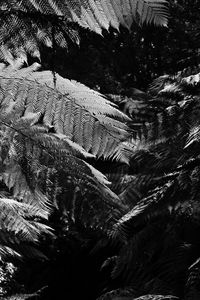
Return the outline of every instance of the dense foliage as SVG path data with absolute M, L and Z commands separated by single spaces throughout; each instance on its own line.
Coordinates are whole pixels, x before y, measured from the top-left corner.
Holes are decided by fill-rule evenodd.
M 0 294 L 2 299 L 59 299 L 63 297 L 75 299 L 83 298 L 105 300 L 123 300 L 200 299 L 200 246 L 198 240 L 200 207 L 199 202 L 199 164 L 200 160 L 199 151 L 200 131 L 199 116 L 200 68 L 198 64 L 199 54 L 199 1 L 131 0 L 105 0 L 64 1 L 14 0 L 0 2 L 1 21 L 0 34 L 1 39 L 0 52 L 2 62 L 0 73 L 0 250 L 1 263 Z

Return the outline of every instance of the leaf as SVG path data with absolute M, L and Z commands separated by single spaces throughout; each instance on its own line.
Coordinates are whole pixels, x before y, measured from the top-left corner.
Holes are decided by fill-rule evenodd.
M 11 75 L 4 71 L 0 77 L 1 105 L 1 116 L 7 119 L 15 117 L 15 119 L 22 117 L 28 119 L 27 116 L 32 116 L 37 113 L 39 118 L 41 117 L 43 125 L 50 128 L 53 127 L 57 136 L 66 135 L 66 140 L 69 139 L 78 144 L 87 151 L 98 157 L 109 158 L 115 157 L 122 161 L 127 161 L 127 157 L 123 153 L 123 145 L 119 150 L 119 145 L 130 135 L 128 126 L 124 122 L 129 120 L 127 116 L 118 110 L 113 104 L 98 93 L 77 82 L 68 80 L 56 75 L 56 89 L 53 88 L 52 72 L 48 71 L 40 72 L 35 72 L 28 74 L 24 74 L 22 70 Z
M 0 41 L 1 45 L 0 52 L 0 57 L 5 61 L 12 64 L 15 56 L 23 60 L 22 61 L 27 62 L 27 53 L 40 59 L 39 44 L 43 43 L 48 47 L 53 47 L 53 38 L 57 45 L 67 48 L 66 35 L 74 42 L 79 42 L 78 32 L 70 24 L 71 22 L 76 23 L 85 28 L 87 28 L 101 35 L 103 28 L 108 30 L 110 25 L 117 29 L 122 25 L 130 29 L 134 20 L 139 22 L 141 25 L 146 24 L 154 24 L 158 26 L 167 26 L 168 16 L 168 0 L 82 0 L 84 1 L 74 0 L 67 1 L 61 0 L 50 0 L 46 1 L 34 0 L 22 0 L 20 1 L 1 1 L 0 8 L 1 13 L 0 16 L 1 23 L 0 34 Z M 51 32 L 54 31 L 54 39 Z

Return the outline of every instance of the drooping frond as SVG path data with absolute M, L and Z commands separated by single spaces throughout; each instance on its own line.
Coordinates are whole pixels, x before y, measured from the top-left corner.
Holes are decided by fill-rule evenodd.
M 28 53 L 33 56 L 40 57 L 39 48 L 40 44 L 44 44 L 48 47 L 55 48 L 56 45 L 67 48 L 67 42 L 70 38 L 74 43 L 79 40 L 77 30 L 73 28 L 72 23 L 77 23 L 81 26 L 101 34 L 102 28 L 108 29 L 110 25 L 119 30 L 120 24 L 130 29 L 134 20 L 142 24 L 154 24 L 158 26 L 166 26 L 168 18 L 168 0 L 111 0 L 107 1 L 103 0 L 86 0 L 82 1 L 50 0 L 41 2 L 40 0 L 24 0 L 20 1 L 2 1 L 0 5 L 0 18 L 1 22 L 0 39 L 0 58 L 12 64 L 14 57 L 19 57 L 26 62 Z
M 27 62 L 27 53 L 34 57 L 40 58 L 40 53 L 39 48 L 42 43 L 47 47 L 54 48 L 56 44 L 63 48 L 67 48 L 68 39 L 71 39 L 74 43 L 79 41 L 78 33 L 68 22 L 66 18 L 61 21 L 56 13 L 48 14 L 46 10 L 42 13 L 31 5 L 31 1 L 22 1 L 25 3 L 15 1 L 11 1 L 7 4 L 4 0 L 0 7 L 1 15 L 0 42 L 0 59 L 6 61 L 11 64 L 12 64 L 15 58 L 20 58 L 24 61 Z
M 81 159 L 76 156 L 85 156 L 90 158 L 90 155 L 86 153 L 75 143 L 66 140 L 58 139 L 57 141 L 57 136 L 50 133 L 41 132 L 35 125 L 29 127 L 21 118 L 19 121 L 13 122 L 11 128 L 7 125 L 10 130 L 13 139 L 8 146 L 7 154 L 5 154 L 6 164 L 5 170 L 2 173 L 2 178 L 4 182 L 9 189 L 13 189 L 14 197 L 32 205 L 36 205 L 41 211 L 41 213 L 47 214 L 50 209 L 49 204 L 49 199 L 41 192 L 39 187 L 44 179 L 47 180 L 49 179 L 42 176 L 47 173 L 49 168 L 61 170 L 66 179 L 65 185 L 69 185 L 73 184 L 80 187 L 82 193 L 90 192 L 104 197 L 105 199 L 110 197 L 118 202 L 117 197 L 107 186 L 109 182 L 103 174 Z M 12 131 L 14 131 L 14 135 L 12 135 Z M 29 185 L 26 181 L 29 180 Z M 32 179 L 30 183 L 30 178 Z
M 19 240 L 31 241 L 35 242 L 38 241 L 39 234 L 42 232 L 48 232 L 49 228 L 45 225 L 40 224 L 34 221 L 26 221 L 27 216 L 29 218 L 40 217 L 40 213 L 33 206 L 23 203 L 18 202 L 12 199 L 6 198 L 0 198 L 1 216 L 0 215 L 1 223 L 1 231 L 8 231 L 13 232 L 16 236 L 16 240 L 19 235 Z M 1 240 L 5 239 L 4 238 L 2 233 Z
M 109 101 L 100 94 L 91 90 L 83 85 L 76 82 L 64 79 L 57 74 L 56 89 L 53 88 L 52 72 L 32 72 L 29 76 L 25 75 L 19 71 L 11 75 L 4 71 L 3 72 L 0 79 L 1 93 L 1 116 L 10 117 L 13 115 L 15 119 L 20 117 L 29 118 L 31 112 L 37 114 L 37 119 L 34 124 L 41 123 L 52 131 L 56 133 L 58 138 L 65 136 L 69 139 L 78 144 L 86 150 L 98 157 L 110 158 L 115 157 L 121 160 L 127 161 L 126 155 L 119 154 L 119 144 L 129 136 L 128 128 L 124 122 L 129 119 L 122 113 Z
M 166 193 L 167 194 L 172 192 L 173 182 L 169 182 L 164 185 L 165 186 L 159 187 L 158 187 L 147 197 L 141 200 L 126 214 L 115 224 L 113 232 L 114 236 L 117 233 L 121 234 L 122 238 L 125 234 L 126 237 L 126 228 L 127 224 L 131 223 L 135 225 L 136 226 L 138 225 L 137 220 L 142 223 L 144 219 L 148 219 L 151 214 L 151 213 L 156 214 L 156 210 L 157 206 L 159 207 L 158 212 L 160 209 L 160 212 L 163 205 L 167 211 L 166 197 Z
M 39 154 L 37 150 L 32 148 L 31 147 L 30 143 L 24 143 L 20 133 L 16 134 L 15 128 L 11 128 L 1 124 L 0 129 L 0 145 L 1 165 L 0 178 L 3 183 L 12 194 L 13 198 L 19 201 L 22 201 L 35 207 L 40 215 L 40 217 L 47 219 L 49 215 L 52 208 L 49 200 L 46 196 L 41 190 L 36 181 L 36 179 L 44 169 L 44 168 L 39 161 Z
M 52 133 L 48 131 L 50 126 L 44 125 L 37 125 L 38 113 L 27 113 L 25 117 L 21 117 L 13 112 L 0 117 L 2 125 L 0 149 L 3 160 L 1 177 L 3 182 L 9 190 L 11 190 L 15 199 L 32 205 L 39 210 L 41 215 L 48 216 L 52 209 L 52 207 L 61 208 L 69 219 L 73 222 L 81 222 L 82 225 L 95 228 L 101 225 L 107 231 L 112 228 L 110 225 L 114 223 L 114 219 L 119 216 L 120 211 L 124 209 L 117 195 L 110 190 L 108 186 L 109 182 L 103 174 L 82 159 L 94 157 L 95 156 L 89 153 L 76 143 L 67 138 L 65 134 Z M 105 219 L 108 220 L 104 225 Z
M 40 297 L 40 293 L 41 294 L 43 290 L 47 288 L 47 286 L 45 286 L 43 287 L 37 291 L 33 293 L 25 293 L 27 294 L 23 293 L 17 294 L 10 296 L 4 297 L 3 300 L 27 300 L 36 298 Z
M 192 145 L 196 142 L 198 143 L 200 140 L 200 129 L 199 125 L 194 125 L 190 130 L 186 143 L 185 148 L 186 148 Z
M 177 299 L 179 298 L 171 295 L 143 295 L 145 296 L 141 296 L 137 298 L 132 299 L 134 300 L 170 300 Z
M 150 86 L 149 90 L 151 93 L 160 95 L 164 96 L 171 93 L 171 95 L 174 93 L 180 95 L 192 95 L 198 90 L 200 79 L 199 67 L 196 69 L 189 69 L 191 70 L 186 69 L 185 71 L 181 72 L 181 71 L 176 74 L 178 75 L 165 75 L 161 76 L 154 80 L 152 84 Z
M 29 243 L 33 244 L 38 243 L 41 235 L 48 235 L 52 234 L 51 230 L 49 226 L 43 224 L 44 218 L 41 214 L 40 210 L 36 206 L 20 202 L 15 200 L 11 198 L 6 198 L 0 197 L 0 206 L 1 210 L 0 217 L 0 256 L 2 260 L 8 257 L 13 256 L 19 258 L 22 254 L 26 256 L 28 254 L 23 251 L 23 247 L 27 246 L 29 248 Z M 45 256 L 40 253 L 41 252 L 36 250 L 34 257 L 39 256 L 45 258 Z
M 13 197 L 18 200 L 28 204 L 35 208 L 35 209 L 41 217 L 47 219 L 52 207 L 51 206 L 49 199 L 42 193 L 38 187 L 35 187 L 35 189 L 32 189 L 29 185 L 27 181 L 27 178 L 23 172 L 22 169 L 19 164 L 16 163 L 11 165 L 6 168 L 4 172 L 2 172 L 2 180 L 4 183 L 8 188 L 10 190 L 12 189 L 13 193 Z
M 135 298 L 134 295 L 134 290 L 130 288 L 125 288 L 127 289 L 117 289 L 106 293 L 97 299 L 98 300 L 112 300 L 119 299 L 130 300 L 128 299 L 135 300 L 172 300 L 177 299 L 179 298 L 171 295 L 160 295 L 154 294 L 156 295 L 150 294 L 146 295 Z
M 110 291 L 102 295 L 98 298 L 96 299 L 99 300 L 106 300 L 123 299 L 134 299 L 133 296 L 134 298 L 135 291 L 133 289 L 129 288 L 124 288 L 126 289 L 118 289 Z
M 200 290 L 199 286 L 200 282 L 200 259 L 198 258 L 189 268 L 189 274 L 186 285 L 186 295 L 185 299 L 187 300 L 198 299 L 200 295 Z
M 49 47 L 53 47 L 54 40 L 60 47 L 67 47 L 66 36 L 70 37 L 73 41 L 77 41 L 77 32 L 68 24 L 74 22 L 85 28 L 101 33 L 102 28 L 108 29 L 110 25 L 118 29 L 120 24 L 130 29 L 134 19 L 141 24 L 147 24 L 152 23 L 156 25 L 167 26 L 168 10 L 167 6 L 168 2 L 165 0 L 119 0 L 115 1 L 111 0 L 107 1 L 101 0 L 85 0 L 81 2 L 77 0 L 75 1 L 55 0 L 42 2 L 38 0 L 24 0 L 19 2 L 15 1 L 2 1 L 0 6 L 1 16 L 1 28 L 0 35 L 1 47 L 0 52 L 2 58 L 12 61 L 12 55 L 26 59 L 26 53 L 28 52 L 35 56 L 39 56 L 38 44 L 43 43 Z
M 172 295 L 170 299 L 176 298 L 175 295 L 185 299 L 199 299 L 199 294 L 199 247 L 198 236 L 200 220 L 199 198 L 200 192 L 200 159 L 199 150 L 200 140 L 199 71 L 198 67 L 196 70 L 185 70 L 175 75 L 166 75 L 156 79 L 150 89 L 144 97 L 137 96 L 114 99 L 120 106 L 133 120 L 129 127 L 134 128 L 135 122 L 139 123 L 139 129 L 128 142 L 132 145 L 132 155 L 129 166 L 125 173 L 116 172 L 116 189 L 120 198 L 127 206 L 125 214 L 115 222 L 112 232 L 114 237 L 121 238 L 122 245 L 117 256 L 112 262 L 111 276 L 113 283 L 120 282 L 120 286 L 130 286 L 136 290 L 136 299 L 156 299 L 165 295 Z

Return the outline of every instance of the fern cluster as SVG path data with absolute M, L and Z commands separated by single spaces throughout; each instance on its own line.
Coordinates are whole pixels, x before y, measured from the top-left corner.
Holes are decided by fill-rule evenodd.
M 125 163 L 129 162 L 131 151 L 124 142 L 131 135 L 127 123 L 130 119 L 114 105 L 100 94 L 76 82 L 65 79 L 56 74 L 56 89 L 51 71 L 35 72 L 35 66 L 18 70 L 3 65 L 0 77 L 0 118 L 1 190 L 2 213 L 0 217 L 2 229 L 1 254 L 14 254 L 19 255 L 23 254 L 24 243 L 37 243 L 40 236 L 52 234 L 50 229 L 47 225 L 49 215 L 56 209 L 61 210 L 69 225 L 78 222 L 87 227 L 100 227 L 107 232 L 120 212 L 125 211 L 117 195 L 108 187 L 109 182 L 104 175 L 87 162 L 88 159 L 101 158 L 118 160 Z M 38 255 L 36 249 L 28 252 Z M 19 248 L 20 243 L 23 247 Z
M 136 121 L 140 124 L 139 129 L 136 134 L 137 139 L 128 141 L 133 150 L 129 168 L 120 172 L 116 182 L 113 186 L 123 203 L 129 206 L 129 211 L 117 221 L 113 228 L 112 234 L 114 238 L 121 238 L 122 246 L 117 257 L 115 257 L 111 275 L 115 283 L 116 279 L 121 282 L 121 287 L 133 288 L 132 298 L 143 299 L 138 296 L 152 294 L 152 296 L 144 296 L 144 299 L 157 299 L 158 295 L 172 295 L 170 299 L 177 296 L 181 299 L 199 299 L 199 244 L 198 240 L 199 224 L 199 191 L 200 178 L 199 167 L 199 86 L 200 81 L 199 73 L 188 74 L 189 70 L 185 70 L 173 76 L 164 76 L 155 80 L 151 86 L 145 98 L 136 100 L 132 99 L 123 100 L 124 110 L 128 108 L 129 114 L 132 118 L 133 126 Z M 126 103 L 132 104 L 126 107 Z M 139 100 L 139 105 L 135 106 Z
M 101 34 L 103 28 L 108 30 L 110 25 L 118 30 L 120 24 L 130 29 L 134 20 L 142 24 L 152 24 L 166 26 L 168 17 L 168 9 L 166 0 L 153 1 L 151 0 L 146 1 L 142 0 L 120 0 L 116 1 L 92 0 L 77 1 L 53 0 L 44 1 L 36 0 L 27 0 L 17 1 L 13 0 L 11 1 L 1 1 L 0 8 L 0 17 L 1 21 L 0 36 L 0 58 L 9 63 L 14 63 L 15 59 L 17 58 L 23 61 L 27 61 L 27 54 L 40 58 L 40 47 L 42 43 L 49 48 L 55 50 L 56 46 L 67 48 L 69 40 L 79 44 L 79 37 L 77 29 L 74 23 L 76 23 L 84 28 L 88 28 L 93 31 Z

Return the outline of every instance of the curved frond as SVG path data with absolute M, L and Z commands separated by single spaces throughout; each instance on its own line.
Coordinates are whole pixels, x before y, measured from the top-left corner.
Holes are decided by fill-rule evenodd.
M 169 300 L 178 299 L 178 297 L 170 295 L 143 295 L 145 296 L 141 296 L 137 298 L 132 299 L 134 300 Z
M 23 203 L 18 202 L 15 200 L 7 198 L 0 198 L 0 205 L 1 211 L 0 215 L 1 225 L 0 223 L 1 232 L 5 231 L 9 232 L 13 232 L 20 240 L 28 241 L 37 242 L 40 234 L 42 233 L 48 233 L 50 228 L 48 226 L 39 223 L 33 220 L 29 221 L 25 220 L 28 218 L 36 218 L 40 217 L 40 213 L 33 206 Z M 2 241 L 3 237 L 3 233 L 1 233 L 0 238 Z
M 55 47 L 55 44 L 67 48 L 67 39 L 71 39 L 74 43 L 79 40 L 77 32 L 70 23 L 77 23 L 81 26 L 101 34 L 103 28 L 108 29 L 110 25 L 119 30 L 120 24 L 130 29 L 134 20 L 142 24 L 148 24 L 152 23 L 158 26 L 166 26 L 168 19 L 168 0 L 102 0 L 83 0 L 85 1 L 73 0 L 68 1 L 62 0 L 50 0 L 46 1 L 34 0 L 23 0 L 21 1 L 2 1 L 0 5 L 0 18 L 1 22 L 0 37 L 0 57 L 10 63 L 12 63 L 14 57 L 19 57 L 25 61 L 27 60 L 27 53 L 40 58 L 39 45 L 42 43 L 51 48 Z
M 33 126 L 32 128 L 25 123 L 23 128 L 22 117 L 18 123 L 12 124 L 11 132 L 15 132 L 13 139 L 8 147 L 6 156 L 7 162 L 5 170 L 1 174 L 3 182 L 5 183 L 9 190 L 12 189 L 15 198 L 26 203 L 36 206 L 36 209 L 40 210 L 40 214 L 47 217 L 51 209 L 50 199 L 45 194 L 40 191 L 40 187 L 42 183 L 41 177 L 48 173 L 48 169 L 56 170 L 62 172 L 65 179 L 64 185 L 73 187 L 80 186 L 81 194 L 89 193 L 93 193 L 107 199 L 111 198 L 114 202 L 119 203 L 118 197 L 107 186 L 109 183 L 105 176 L 100 172 L 80 158 L 76 157 L 77 152 L 80 156 L 88 152 L 83 151 L 79 145 L 77 145 L 69 140 L 70 144 L 65 139 L 63 143 L 59 139 L 55 141 L 52 135 L 43 133 L 43 134 Z M 26 182 L 32 178 L 32 182 Z M 49 178 L 44 178 L 46 182 Z M 92 156 L 88 154 L 88 157 Z
M 185 299 L 187 300 L 198 299 L 200 295 L 200 290 L 199 286 L 200 282 L 200 259 L 198 258 L 189 268 L 189 274 L 186 285 Z
M 3 260 L 9 257 L 15 257 L 19 259 L 21 259 L 21 254 L 16 251 L 10 247 L 6 246 L 1 244 L 0 247 L 0 256 L 1 260 Z
M 30 257 L 31 252 L 33 258 L 46 259 L 45 255 L 44 255 L 38 250 L 33 248 L 33 245 L 38 243 L 40 239 L 41 235 L 46 236 L 52 235 L 52 229 L 48 226 L 41 222 L 45 221 L 45 220 L 39 209 L 36 205 L 32 205 L 20 202 L 10 197 L 2 197 L 4 193 L 1 193 L 0 198 L 0 259 L 4 260 L 10 257 L 14 257 L 18 259 L 22 259 L 22 256 Z M 24 250 L 27 246 L 27 251 Z M 6 194 L 9 196 L 9 193 Z M 32 246 L 31 248 L 30 243 Z
M 120 234 L 122 238 L 126 237 L 127 235 L 127 231 L 126 231 L 129 223 L 134 225 L 137 226 L 137 221 L 141 222 L 145 219 L 148 219 L 151 214 L 156 214 L 157 211 L 158 211 L 162 212 L 161 211 L 162 206 L 165 206 L 167 211 L 167 203 L 169 206 L 169 199 L 166 199 L 168 194 L 172 192 L 173 186 L 173 181 L 169 182 L 164 185 L 160 187 L 155 188 L 150 195 L 145 198 L 141 200 L 126 214 L 114 225 L 113 231 L 113 235 Z M 157 210 L 155 209 L 158 207 L 160 208 Z
M 127 299 L 133 299 L 135 292 L 133 289 L 129 288 L 125 288 L 123 289 L 118 289 L 110 291 L 104 294 L 98 298 L 96 299 L 99 300 L 109 300 L 122 299 L 127 300 L 125 299 L 129 300 Z
M 31 75 L 23 74 L 23 70 L 11 75 L 4 71 L 0 78 L 1 102 L 1 117 L 7 119 L 13 116 L 15 119 L 22 117 L 27 118 L 33 113 L 38 114 L 35 123 L 41 123 L 52 131 L 56 133 L 57 137 L 63 139 L 64 135 L 72 141 L 78 144 L 87 151 L 99 157 L 110 158 L 114 157 L 127 162 L 127 158 L 119 148 L 119 144 L 125 140 L 129 135 L 127 125 L 123 122 L 128 121 L 128 117 L 122 113 L 109 101 L 97 92 L 91 90 L 83 85 L 76 82 L 64 79 L 58 75 L 56 77 L 56 90 L 54 87 L 51 71 L 37 72 L 29 73 Z M 123 150 L 123 146 L 120 148 Z

